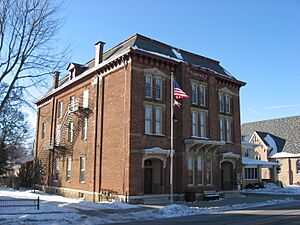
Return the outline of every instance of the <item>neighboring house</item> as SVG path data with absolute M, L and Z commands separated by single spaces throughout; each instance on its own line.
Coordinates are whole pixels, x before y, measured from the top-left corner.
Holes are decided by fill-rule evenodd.
M 246 123 L 242 125 L 242 135 L 251 135 L 249 140 L 250 142 L 260 144 L 261 147 L 256 148 L 256 158 L 261 160 L 280 163 L 281 167 L 277 169 L 277 179 L 285 185 L 300 184 L 300 116 L 291 117 L 269 120 L 261 121 L 250 123 Z M 262 179 L 272 179 L 273 173 L 271 170 L 265 169 L 262 172 Z
M 269 162 L 268 159 L 262 160 L 261 154 L 259 153 L 261 148 L 264 146 L 262 145 L 257 143 L 249 142 L 242 142 L 242 161 L 244 170 L 243 171 L 243 188 L 246 188 L 249 184 L 253 184 L 267 180 L 272 182 L 276 182 L 277 180 L 277 168 L 281 165 L 276 162 Z M 266 180 L 266 173 L 268 174 L 268 178 Z
M 67 196 L 84 198 L 88 200 L 98 201 L 112 194 L 121 200 L 132 202 L 142 202 L 148 197 L 168 197 L 170 192 L 170 157 L 170 79 L 172 72 L 181 87 L 190 97 L 181 101 L 182 105 L 180 109 L 175 109 L 176 121 L 174 131 L 174 192 L 177 199 L 182 198 L 185 191 L 191 190 L 199 192 L 206 190 L 229 190 L 236 189 L 242 173 L 241 151 L 240 108 L 239 89 L 246 84 L 238 80 L 221 67 L 218 61 L 185 51 L 137 34 L 103 53 L 104 42 L 96 42 L 96 58 L 85 64 L 70 63 L 68 69 L 69 75 L 60 79 L 57 72 L 54 76 L 53 88 L 37 101 L 38 112 L 35 155 L 41 167 L 40 182 L 45 190 L 60 193 Z

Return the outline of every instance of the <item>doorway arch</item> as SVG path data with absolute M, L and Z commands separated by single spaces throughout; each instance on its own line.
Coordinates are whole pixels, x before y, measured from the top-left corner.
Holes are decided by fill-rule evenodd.
M 152 158 L 150 159 L 146 159 L 144 162 L 144 194 L 161 194 L 163 190 L 162 189 L 162 161 L 158 159 Z

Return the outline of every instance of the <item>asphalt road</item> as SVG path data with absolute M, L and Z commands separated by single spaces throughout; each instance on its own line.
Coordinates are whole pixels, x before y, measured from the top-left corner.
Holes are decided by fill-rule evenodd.
M 282 204 L 271 206 L 254 208 L 250 209 L 231 211 L 222 212 L 205 215 L 183 217 L 168 219 L 155 220 L 142 222 L 142 221 L 135 222 L 136 224 L 143 225 L 166 225 L 170 224 L 181 225 L 200 224 L 207 225 L 272 225 L 281 225 L 300 224 L 300 201 L 299 201 L 286 204 Z

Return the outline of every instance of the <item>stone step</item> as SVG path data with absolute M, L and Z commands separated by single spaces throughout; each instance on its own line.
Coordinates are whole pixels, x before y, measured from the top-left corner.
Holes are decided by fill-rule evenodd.
M 221 196 L 226 199 L 241 198 L 245 197 L 244 195 L 237 191 L 227 191 L 223 192 L 220 192 Z
M 152 197 L 148 198 L 144 198 L 144 204 L 146 205 L 161 204 L 169 203 L 170 202 L 169 197 Z

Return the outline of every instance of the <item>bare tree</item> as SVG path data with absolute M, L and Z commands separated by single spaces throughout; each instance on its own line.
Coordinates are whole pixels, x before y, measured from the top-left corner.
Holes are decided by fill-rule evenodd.
M 0 98 L 0 113 L 11 94 L 14 89 L 22 89 L 27 90 L 31 87 L 36 87 L 41 85 L 45 85 L 49 74 L 65 65 L 65 51 L 57 52 L 57 34 L 62 25 L 62 18 L 59 16 L 62 9 L 62 4 L 54 4 L 54 0 L 0 0 L 0 84 L 4 83 L 8 84 L 6 89 Z

